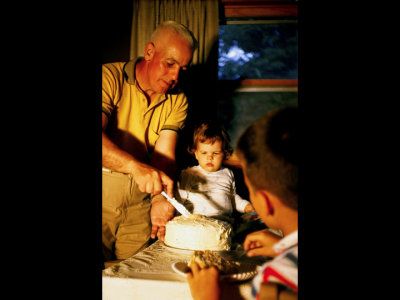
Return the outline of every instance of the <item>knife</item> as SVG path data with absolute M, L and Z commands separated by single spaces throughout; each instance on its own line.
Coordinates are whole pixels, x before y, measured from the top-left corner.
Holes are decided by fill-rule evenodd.
M 191 213 L 180 203 L 174 198 L 169 197 L 163 190 L 161 193 L 173 206 L 174 206 L 176 210 L 180 213 L 186 218 L 187 218 L 191 217 Z

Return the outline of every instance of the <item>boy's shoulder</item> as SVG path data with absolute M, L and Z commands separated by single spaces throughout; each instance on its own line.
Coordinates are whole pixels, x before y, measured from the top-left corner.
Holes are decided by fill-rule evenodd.
M 282 283 L 289 287 L 297 292 L 298 280 L 298 232 L 296 231 L 281 239 L 278 243 L 274 245 L 273 249 L 280 254 L 270 261 L 265 264 L 265 268 L 262 273 L 263 273 L 263 282 L 275 282 Z
M 298 284 L 298 246 L 296 245 L 288 249 L 268 263 L 263 273 L 263 282 L 275 282 L 283 284 L 289 287 L 297 292 Z
M 252 286 L 254 290 L 254 295 L 258 294 L 260 290 L 261 283 L 269 283 L 267 282 L 277 283 L 281 284 L 285 286 L 290 290 L 297 292 L 298 288 L 298 246 L 294 245 L 280 254 L 276 257 L 269 261 L 263 264 L 260 268 L 259 272 L 253 280 L 252 282 Z

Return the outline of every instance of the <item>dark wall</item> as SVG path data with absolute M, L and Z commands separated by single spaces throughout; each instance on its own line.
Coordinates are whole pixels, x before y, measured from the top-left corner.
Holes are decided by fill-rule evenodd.
M 121 61 L 129 61 L 130 39 L 132 22 L 133 8 L 133 0 L 118 0 L 116 1 L 107 2 L 107 5 L 103 3 L 101 24 L 102 24 L 101 42 L 102 48 L 102 63 Z

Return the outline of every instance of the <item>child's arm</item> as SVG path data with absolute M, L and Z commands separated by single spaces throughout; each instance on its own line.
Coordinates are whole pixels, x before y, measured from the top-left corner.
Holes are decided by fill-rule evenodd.
M 240 195 L 236 193 L 236 185 L 234 175 L 232 171 L 228 169 L 231 179 L 231 195 L 233 196 L 235 204 L 236 210 L 241 213 L 254 212 L 255 212 L 255 208 L 253 206 L 250 202 L 250 201 L 243 199 Z
M 190 288 L 191 294 L 194 300 L 218 300 L 220 296 L 219 275 L 218 271 L 215 267 L 203 268 L 203 269 L 195 262 L 191 262 L 190 266 L 191 272 L 187 274 L 187 277 Z
M 261 256 L 274 257 L 278 254 L 272 249 L 273 245 L 280 241 L 283 238 L 267 230 L 269 229 L 264 229 L 264 230 L 253 232 L 247 235 L 244 242 L 244 249 L 249 250 L 246 255 L 249 257 L 261 255 Z
M 254 207 L 253 206 L 249 201 L 242 198 L 237 194 L 235 194 L 234 198 L 236 209 L 238 212 L 242 213 L 246 213 L 251 211 L 255 211 Z

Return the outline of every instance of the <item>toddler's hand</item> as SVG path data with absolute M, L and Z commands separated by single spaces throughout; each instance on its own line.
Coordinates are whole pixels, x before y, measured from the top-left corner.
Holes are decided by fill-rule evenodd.
M 251 204 L 247 204 L 245 207 L 244 211 L 245 213 L 250 212 L 255 212 L 255 209 L 253 205 Z

